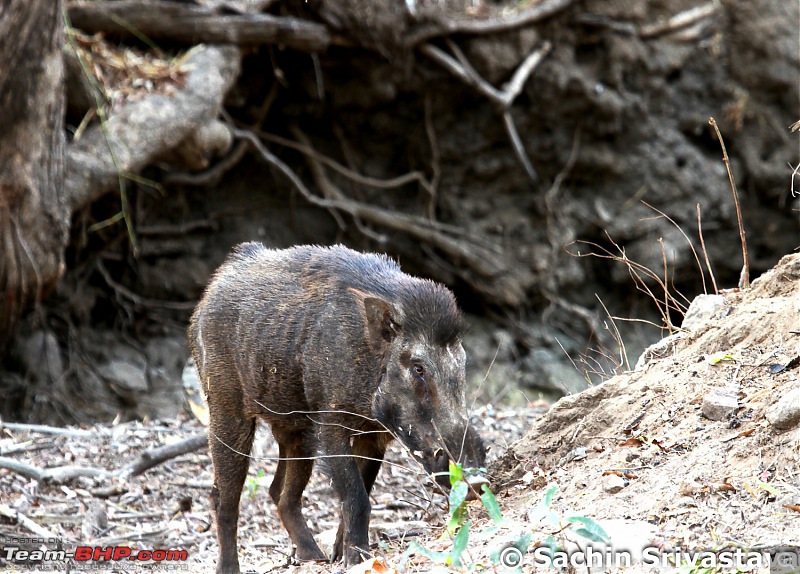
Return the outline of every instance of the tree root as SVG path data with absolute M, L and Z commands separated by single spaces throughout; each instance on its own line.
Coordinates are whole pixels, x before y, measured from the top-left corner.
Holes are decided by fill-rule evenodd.
M 306 156 L 318 187 L 327 197 L 323 198 L 312 193 L 296 173 L 266 147 L 256 134 L 248 130 L 234 129 L 234 136 L 249 141 L 261 157 L 284 173 L 294 186 L 309 203 L 318 207 L 344 212 L 356 219 L 399 232 L 436 248 L 449 257 L 458 266 L 464 269 L 462 275 L 476 290 L 492 295 L 498 304 L 513 306 L 521 305 L 525 297 L 523 281 L 513 272 L 511 264 L 505 261 L 501 255 L 487 246 L 458 240 L 435 228 L 435 223 L 420 217 L 396 212 L 373 206 L 347 198 L 326 178 L 319 162 L 310 155 Z
M 233 46 L 211 47 L 195 50 L 186 60 L 186 67 L 190 70 L 186 78 L 184 88 L 170 98 L 155 94 L 128 104 L 101 124 L 88 128 L 81 138 L 67 146 L 67 175 L 65 183 L 69 205 L 73 212 L 120 186 L 120 179 L 131 173 L 136 173 L 177 146 L 191 134 L 217 116 L 225 94 L 236 78 L 239 70 L 239 50 Z
M 274 16 L 266 14 L 222 14 L 202 6 L 156 0 L 118 0 L 113 2 L 69 2 L 68 7 L 69 17 L 74 26 L 89 33 L 103 32 L 125 37 L 145 36 L 150 38 L 182 41 L 193 44 L 201 43 L 250 45 L 257 44 L 281 44 L 296 50 L 312 52 L 323 51 L 330 42 L 330 35 L 325 27 L 317 23 L 296 18 Z

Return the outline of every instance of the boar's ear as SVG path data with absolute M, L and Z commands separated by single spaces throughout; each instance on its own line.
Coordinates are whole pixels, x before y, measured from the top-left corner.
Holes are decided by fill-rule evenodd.
M 364 310 L 365 329 L 368 342 L 373 349 L 379 349 L 392 340 L 400 331 L 400 317 L 393 305 L 384 299 L 350 288 L 349 290 L 356 295 Z

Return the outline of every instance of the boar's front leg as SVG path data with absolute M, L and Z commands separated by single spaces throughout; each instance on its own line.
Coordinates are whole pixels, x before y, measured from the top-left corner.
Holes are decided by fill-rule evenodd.
M 368 531 L 371 509 L 367 491 L 357 459 L 349 455 L 353 454 L 350 443 L 350 431 L 334 425 L 323 424 L 319 430 L 321 444 L 326 455 L 334 455 L 327 458 L 329 469 L 334 487 L 341 501 L 341 523 L 340 527 L 341 541 L 338 535 L 333 558 L 335 560 L 343 555 L 345 567 L 362 562 L 369 554 Z M 376 468 L 373 474 L 378 474 Z
M 326 561 L 326 557 L 315 541 L 302 514 L 301 506 L 302 494 L 309 480 L 314 463 L 305 432 L 294 430 L 282 432 L 273 426 L 273 434 L 279 446 L 279 464 L 269 491 L 270 495 L 277 507 L 278 514 L 292 541 L 296 547 L 296 557 L 300 560 Z
M 371 490 L 381 466 L 385 451 L 385 446 L 377 440 L 375 434 L 357 436 L 353 439 L 352 452 L 355 457 L 364 486 L 368 496 Z M 332 561 L 336 561 L 344 556 L 343 551 L 344 530 L 345 524 L 343 515 L 339 526 L 333 552 Z

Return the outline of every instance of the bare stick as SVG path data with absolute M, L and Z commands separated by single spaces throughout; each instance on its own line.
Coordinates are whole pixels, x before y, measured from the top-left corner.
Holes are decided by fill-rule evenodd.
M 19 511 L 15 510 L 4 504 L 0 504 L 0 515 L 15 520 L 20 524 L 38 536 L 43 538 L 54 539 L 59 539 L 60 537 L 51 531 L 43 527 Z
M 0 429 L 5 428 L 14 431 L 21 431 L 41 433 L 46 434 L 61 435 L 80 438 L 96 436 L 96 433 L 88 430 L 53 427 L 44 425 L 20 423 L 0 422 Z
M 748 289 L 750 286 L 749 262 L 741 209 L 733 175 L 731 170 L 729 158 L 726 149 L 722 136 L 716 122 L 713 117 L 709 117 L 709 124 L 713 127 L 720 143 L 723 155 L 723 160 L 728 174 L 734 200 L 736 212 L 743 257 L 743 267 L 740 276 L 738 287 L 741 289 Z
M 538 183 L 538 176 L 523 146 L 523 143 L 516 128 L 510 109 L 506 109 L 503 113 L 503 119 L 505 127 L 516 156 L 526 173 L 533 183 Z
M 173 444 L 164 445 L 147 451 L 141 454 L 139 458 L 122 469 L 118 474 L 125 478 L 139 475 L 152 468 L 166 461 L 182 455 L 187 454 L 208 446 L 208 432 L 203 432 Z
M 474 88 L 493 102 L 501 107 L 505 107 L 505 101 L 502 93 L 480 77 L 477 73 L 469 73 L 474 71 L 470 66 L 465 68 L 455 59 L 435 46 L 428 44 L 419 47 L 419 49 L 422 53 L 434 60 L 447 70 L 460 79 L 466 84 Z
M 711 267 L 702 232 L 700 203 L 696 203 L 697 220 L 699 237 L 701 248 L 703 253 L 706 266 L 709 273 L 715 295 L 719 293 L 716 283 L 712 268 Z
M 667 286 L 669 285 L 668 276 L 668 268 L 663 238 L 659 238 L 658 242 L 659 242 L 661 250 L 663 263 L 664 279 L 663 281 L 665 286 L 664 293 L 664 303 L 665 309 L 669 309 L 669 294 Z M 666 313 L 667 323 L 667 327 L 671 333 L 674 330 L 668 310 Z
M 105 478 L 111 474 L 104 470 L 90 467 L 65 466 L 43 469 L 6 457 L 0 457 L 0 467 L 30 479 L 38 481 L 59 484 L 65 483 L 79 477 L 100 478 Z
M 550 42 L 544 42 L 540 48 L 530 53 L 520 65 L 517 69 L 512 78 L 504 87 L 503 92 L 507 100 L 509 105 L 514 101 L 521 91 L 525 83 L 530 75 L 544 58 L 551 51 L 551 46 Z
M 703 287 L 704 294 L 707 294 L 705 278 L 703 270 L 697 253 L 690 239 L 679 225 L 671 218 L 663 212 L 643 200 L 641 200 L 643 204 L 663 217 L 673 225 L 681 234 L 686 240 L 692 252 L 701 275 L 701 279 Z
M 619 364 L 621 367 L 624 363 L 626 371 L 631 371 L 626 349 L 621 334 L 618 329 L 613 316 L 610 313 L 604 302 L 602 300 L 599 295 L 595 294 L 596 298 L 600 303 L 610 320 L 614 331 L 610 331 L 618 346 L 620 354 L 620 360 Z
M 642 38 L 651 38 L 670 33 L 687 27 L 713 15 L 717 10 L 716 2 L 710 2 L 707 4 L 691 8 L 680 13 L 670 18 L 665 22 L 661 22 L 644 26 L 640 29 L 639 34 Z

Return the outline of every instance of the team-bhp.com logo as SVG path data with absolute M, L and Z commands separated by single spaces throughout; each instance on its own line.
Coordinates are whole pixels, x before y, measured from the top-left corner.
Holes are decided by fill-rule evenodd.
M 139 564 L 146 563 L 150 566 L 162 564 L 171 570 L 185 569 L 189 553 L 185 550 L 175 549 L 138 549 L 121 546 L 102 547 L 98 546 L 78 546 L 70 551 L 59 549 L 26 549 L 13 545 L 6 545 L 0 549 L 0 556 L 8 563 L 13 563 L 19 565 L 28 565 L 35 569 L 44 563 L 48 564 L 52 567 L 71 561 L 75 569 L 81 569 L 80 564 L 86 565 L 93 564 L 92 570 L 100 563 L 113 564 L 115 568 L 125 569 L 126 564 Z

